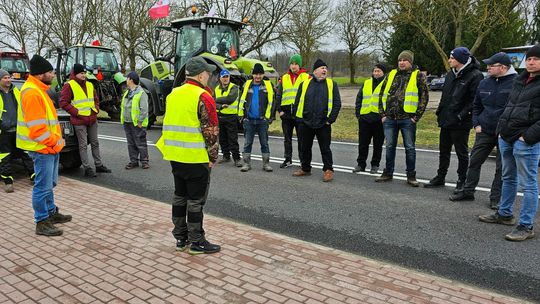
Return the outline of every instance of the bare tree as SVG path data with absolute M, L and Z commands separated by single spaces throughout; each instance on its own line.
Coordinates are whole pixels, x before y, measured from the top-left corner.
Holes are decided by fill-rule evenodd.
M 350 77 L 350 83 L 355 83 L 356 63 L 357 55 L 368 47 L 368 43 L 374 41 L 373 34 L 373 26 L 374 20 L 372 17 L 371 11 L 373 7 L 368 1 L 350 0 L 346 0 L 338 6 L 335 18 L 337 26 L 337 31 L 339 39 L 345 43 L 347 47 L 347 51 Z
M 288 25 L 288 30 L 285 35 L 292 47 L 298 50 L 304 61 L 304 66 L 309 66 L 313 56 L 316 51 L 321 45 L 321 39 L 333 30 L 333 23 L 329 15 L 324 13 L 330 6 L 329 0 L 305 0 L 298 4 L 293 11 L 293 16 L 298 16 L 295 18 L 290 18 Z
M 21 1 L 4 1 L 2 5 L 0 5 L 0 12 L 4 17 L 6 23 L 2 23 L 0 18 L 0 34 L 3 37 L 9 37 L 13 38 L 9 40 L 4 38 L 0 40 L 0 45 L 15 50 L 21 49 L 26 50 L 27 46 L 28 37 L 31 31 L 30 21 L 27 14 L 28 12 L 28 8 L 27 4 Z

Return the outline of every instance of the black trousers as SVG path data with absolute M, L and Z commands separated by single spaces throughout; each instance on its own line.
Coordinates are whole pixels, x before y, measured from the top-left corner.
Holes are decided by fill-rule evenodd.
M 238 121 L 236 115 L 218 115 L 219 123 L 219 130 L 220 128 L 219 137 L 219 144 L 221 148 L 222 152 L 224 158 L 230 158 L 232 153 L 233 159 L 238 160 L 240 159 L 238 139 Z
M 479 180 L 481 171 L 481 167 L 487 159 L 494 148 L 497 147 L 496 164 L 496 168 L 494 178 L 492 182 L 490 196 L 490 201 L 494 201 L 498 202 L 500 200 L 502 183 L 502 171 L 501 156 L 498 147 L 498 139 L 496 135 L 490 135 L 483 133 L 476 133 L 475 142 L 471 152 L 469 165 L 465 184 L 463 190 L 467 192 L 474 192 Z
M 182 163 L 171 161 L 172 173 L 173 173 L 175 189 L 172 207 L 172 221 L 174 225 L 172 232 L 173 236 L 177 239 L 188 240 L 192 242 L 197 242 L 204 241 L 205 233 L 203 227 L 203 207 L 207 198 L 210 180 L 210 169 L 207 164 L 194 164 Z
M 331 140 L 331 125 L 326 125 L 320 128 L 314 129 L 307 126 L 300 121 L 297 126 L 298 128 L 298 135 L 300 143 L 300 155 L 301 167 L 304 172 L 311 172 L 312 149 L 314 138 L 317 138 L 323 162 L 323 171 L 329 170 L 333 170 L 332 152 L 330 148 Z
M 295 119 L 290 117 L 284 118 L 285 114 L 281 119 L 282 123 L 282 128 L 284 136 L 284 158 L 288 160 L 292 160 L 292 155 L 293 151 L 292 144 L 292 138 L 294 129 L 296 129 L 296 133 L 298 134 L 298 129 L 297 124 Z M 300 151 L 300 141 L 298 141 L 298 151 Z
M 369 145 L 373 139 L 373 153 L 371 161 L 371 166 L 379 166 L 381 161 L 382 153 L 382 148 L 384 141 L 384 134 L 383 125 L 381 121 L 369 122 L 359 119 L 359 139 L 358 154 L 357 163 L 359 167 L 365 168 L 369 149 Z
M 12 184 L 13 180 L 12 173 L 13 175 L 12 165 L 15 160 L 19 158 L 21 159 L 23 166 L 27 172 L 30 177 L 34 173 L 33 162 L 29 155 L 24 151 L 16 147 L 16 132 L 0 132 L 0 154 L 5 155 L 0 161 L 0 176 L 5 184 Z
M 450 163 L 452 147 L 453 145 L 458 158 L 458 167 L 457 172 L 459 180 L 465 181 L 466 177 L 468 164 L 469 160 L 468 149 L 469 130 L 441 128 L 440 132 L 439 151 L 440 149 L 439 158 L 439 163 L 438 176 L 446 176 Z

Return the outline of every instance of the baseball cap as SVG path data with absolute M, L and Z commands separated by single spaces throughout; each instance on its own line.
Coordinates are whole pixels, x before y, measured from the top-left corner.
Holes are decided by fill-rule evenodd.
M 208 64 L 201 56 L 197 56 L 189 59 L 186 64 L 186 71 L 185 71 L 187 76 L 195 76 L 205 71 L 209 72 L 213 72 L 216 68 L 216 66 Z
M 489 58 L 483 60 L 484 63 L 488 65 L 490 65 L 498 63 L 505 65 L 511 65 L 512 63 L 510 57 L 504 52 L 500 52 L 495 54 Z
M 230 72 L 226 69 L 223 69 L 220 73 L 220 79 L 221 77 L 230 76 Z

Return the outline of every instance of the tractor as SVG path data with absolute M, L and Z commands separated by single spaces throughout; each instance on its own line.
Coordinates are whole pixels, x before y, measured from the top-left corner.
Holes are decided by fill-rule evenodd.
M 141 78 L 145 78 L 155 83 L 157 93 L 160 97 L 157 104 L 153 106 L 154 113 L 149 114 L 156 116 L 163 115 L 165 111 L 165 99 L 172 89 L 182 84 L 185 79 L 185 65 L 187 60 L 195 56 L 201 56 L 209 63 L 217 67 L 211 76 L 208 84 L 213 90 L 218 82 L 219 73 L 223 69 L 229 70 L 231 74 L 231 81 L 241 87 L 251 74 L 251 70 L 256 63 L 261 63 L 265 71 L 265 78 L 276 81 L 279 75 L 271 63 L 240 56 L 240 31 L 248 25 L 245 23 L 223 18 L 206 16 L 195 16 L 193 17 L 183 18 L 172 21 L 170 26 L 156 28 L 155 39 L 159 39 L 160 31 L 165 30 L 173 32 L 175 37 L 175 48 L 171 54 L 152 63 L 141 70 Z
M 0 67 L 10 73 L 13 79 L 18 80 L 24 80 L 28 77 L 29 73 L 28 64 L 29 66 L 29 59 L 27 53 L 23 52 L 0 52 Z

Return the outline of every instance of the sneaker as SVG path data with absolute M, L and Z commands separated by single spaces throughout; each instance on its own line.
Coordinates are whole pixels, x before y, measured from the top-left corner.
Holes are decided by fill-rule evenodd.
M 353 168 L 355 169 L 352 169 L 352 172 L 355 173 L 361 172 L 365 172 L 365 167 L 363 167 L 358 165 Z
M 516 220 L 513 216 L 508 216 L 506 217 L 500 216 L 497 211 L 496 213 L 488 215 L 483 215 L 479 216 L 479 220 L 482 222 L 489 223 L 493 223 L 498 224 L 507 225 L 511 226 L 515 224 Z
M 36 229 L 35 231 L 36 235 L 53 236 L 59 236 L 63 234 L 63 230 L 56 227 L 51 223 L 50 218 L 41 221 L 37 223 L 36 224 Z
M 296 177 L 305 176 L 310 176 L 311 174 L 311 172 L 309 171 L 304 171 L 301 169 L 299 169 L 295 171 L 292 175 Z
M 498 210 L 499 206 L 499 201 L 495 201 L 494 200 L 490 201 L 490 209 L 494 210 Z
M 329 170 L 324 171 L 323 178 L 323 182 L 328 182 L 332 181 L 334 176 L 334 172 L 332 170 L 328 169 Z
M 126 170 L 130 170 L 139 166 L 137 163 L 128 163 L 125 167 Z
M 111 173 L 112 171 L 110 169 L 103 165 L 96 167 L 96 172 L 99 173 Z
M 52 224 L 60 224 L 64 223 L 69 222 L 72 220 L 72 216 L 70 215 L 66 215 L 59 213 L 59 208 L 57 208 L 55 213 L 49 216 L 49 219 Z
M 426 184 L 423 185 L 424 188 L 429 188 L 444 187 L 445 185 L 445 178 L 442 176 L 438 175 L 433 178 Z
M 372 166 L 370 170 L 370 174 L 377 174 L 379 169 L 379 166 Z
M 191 255 L 206 254 L 216 253 L 220 251 L 221 247 L 220 245 L 213 244 L 209 242 L 206 240 L 199 242 L 192 242 L 189 251 L 190 256 Z
M 95 171 L 91 168 L 86 168 L 85 171 L 84 175 L 87 177 L 97 177 L 97 175 Z
M 229 162 L 231 161 L 231 158 L 230 157 L 226 157 L 222 156 L 219 158 L 217 163 L 219 164 Z
M 376 178 L 375 181 L 378 182 L 382 182 L 391 181 L 393 178 L 393 174 L 391 173 L 389 173 L 384 169 L 382 175 Z
M 533 238 L 535 235 L 533 229 L 529 229 L 525 226 L 523 225 L 519 225 L 513 229 L 513 231 L 505 236 L 505 239 L 511 241 L 524 241 L 528 239 Z
M 186 240 L 188 239 L 180 239 L 176 241 L 176 251 L 178 251 L 182 252 L 186 250 L 189 244 L 190 243 Z
M 14 188 L 13 184 L 5 184 L 4 187 L 4 191 L 7 193 L 12 193 L 14 192 Z
M 473 192 L 465 191 L 460 191 L 449 196 L 449 200 L 454 201 L 474 201 L 475 199 L 475 197 Z
M 285 159 L 283 163 L 281 165 L 280 163 L 280 168 L 287 168 L 292 166 L 292 161 L 289 159 Z

